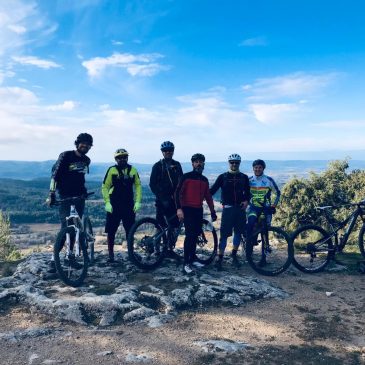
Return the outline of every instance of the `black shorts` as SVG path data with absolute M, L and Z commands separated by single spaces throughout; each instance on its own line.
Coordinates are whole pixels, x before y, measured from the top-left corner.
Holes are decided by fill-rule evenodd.
M 230 207 L 225 207 L 222 212 L 220 232 L 221 236 L 226 237 L 232 236 L 232 230 L 234 229 L 235 233 L 241 234 L 245 232 L 246 219 L 246 215 L 245 211 L 239 206 L 234 206 Z
M 132 208 L 129 210 L 117 211 L 113 211 L 113 213 L 107 213 L 106 220 L 105 231 L 106 233 L 115 234 L 119 227 L 121 220 L 127 235 L 132 225 L 134 224 L 135 220 L 135 214 Z

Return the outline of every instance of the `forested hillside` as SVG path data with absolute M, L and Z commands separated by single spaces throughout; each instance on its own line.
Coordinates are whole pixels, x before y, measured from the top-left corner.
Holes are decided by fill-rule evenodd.
M 49 208 L 45 203 L 49 189 L 49 179 L 38 179 L 29 181 L 10 179 L 0 179 L 0 210 L 9 215 L 12 224 L 37 223 L 59 223 L 57 207 Z M 101 194 L 101 182 L 95 181 L 89 181 L 87 184 L 87 190 L 95 193 L 87 204 L 88 213 L 92 218 L 95 226 L 104 225 L 105 215 L 104 206 Z M 143 214 L 153 214 L 154 210 L 154 197 L 147 185 L 143 185 Z

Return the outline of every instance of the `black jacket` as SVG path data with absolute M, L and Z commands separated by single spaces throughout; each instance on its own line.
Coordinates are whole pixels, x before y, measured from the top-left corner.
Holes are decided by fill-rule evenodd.
M 181 165 L 179 162 L 172 159 L 170 164 L 167 164 L 165 160 L 161 158 L 161 160 L 154 164 L 151 174 L 150 178 L 150 182 L 149 186 L 156 197 L 156 200 L 164 201 L 174 199 L 174 194 L 180 178 L 182 177 L 183 173 Z
M 210 192 L 212 196 L 221 188 L 221 203 L 224 205 L 240 205 L 244 201 L 250 201 L 250 188 L 248 176 L 241 172 L 235 173 L 226 172 L 218 176 L 215 182 L 210 189 Z

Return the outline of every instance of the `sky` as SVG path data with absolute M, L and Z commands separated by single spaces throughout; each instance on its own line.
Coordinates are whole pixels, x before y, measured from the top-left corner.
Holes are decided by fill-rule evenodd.
M 128 149 L 131 162 L 152 163 L 161 157 L 159 146 L 165 139 L 175 143 L 175 158 L 187 162 L 194 152 L 204 153 L 208 161 L 225 161 L 230 153 L 238 153 L 245 159 L 321 159 L 350 157 L 363 159 L 365 155 L 365 3 L 360 1 L 298 0 L 148 0 L 0 0 L 0 160 L 55 160 L 62 151 L 73 149 L 75 137 L 83 131 L 94 136 L 94 145 L 88 154 L 94 162 L 112 161 L 116 148 Z

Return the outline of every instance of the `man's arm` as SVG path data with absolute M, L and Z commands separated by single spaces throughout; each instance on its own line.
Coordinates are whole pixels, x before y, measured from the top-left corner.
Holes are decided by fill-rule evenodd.
M 215 221 L 217 218 L 216 212 L 215 211 L 213 199 L 209 189 L 209 184 L 207 179 L 205 189 L 204 198 L 206 201 L 210 210 L 211 214 L 212 221 Z
M 223 175 L 222 174 L 218 176 L 216 180 L 212 186 L 209 190 L 212 197 L 218 190 L 218 189 L 222 187 L 222 179 Z
M 272 204 L 275 208 L 276 207 L 280 199 L 281 192 L 280 191 L 277 185 L 274 180 L 270 176 L 269 179 L 270 180 L 272 189 L 276 190 L 275 191 L 276 196 L 275 199 L 274 203 Z
M 141 204 L 142 196 L 142 188 L 140 178 L 138 173 L 136 169 L 134 167 L 132 168 L 134 171 L 134 177 L 135 195 L 135 203 Z
M 160 163 L 155 163 L 152 169 L 150 177 L 150 181 L 149 185 L 151 190 L 156 197 L 157 199 L 159 194 L 158 189 L 158 170 Z

